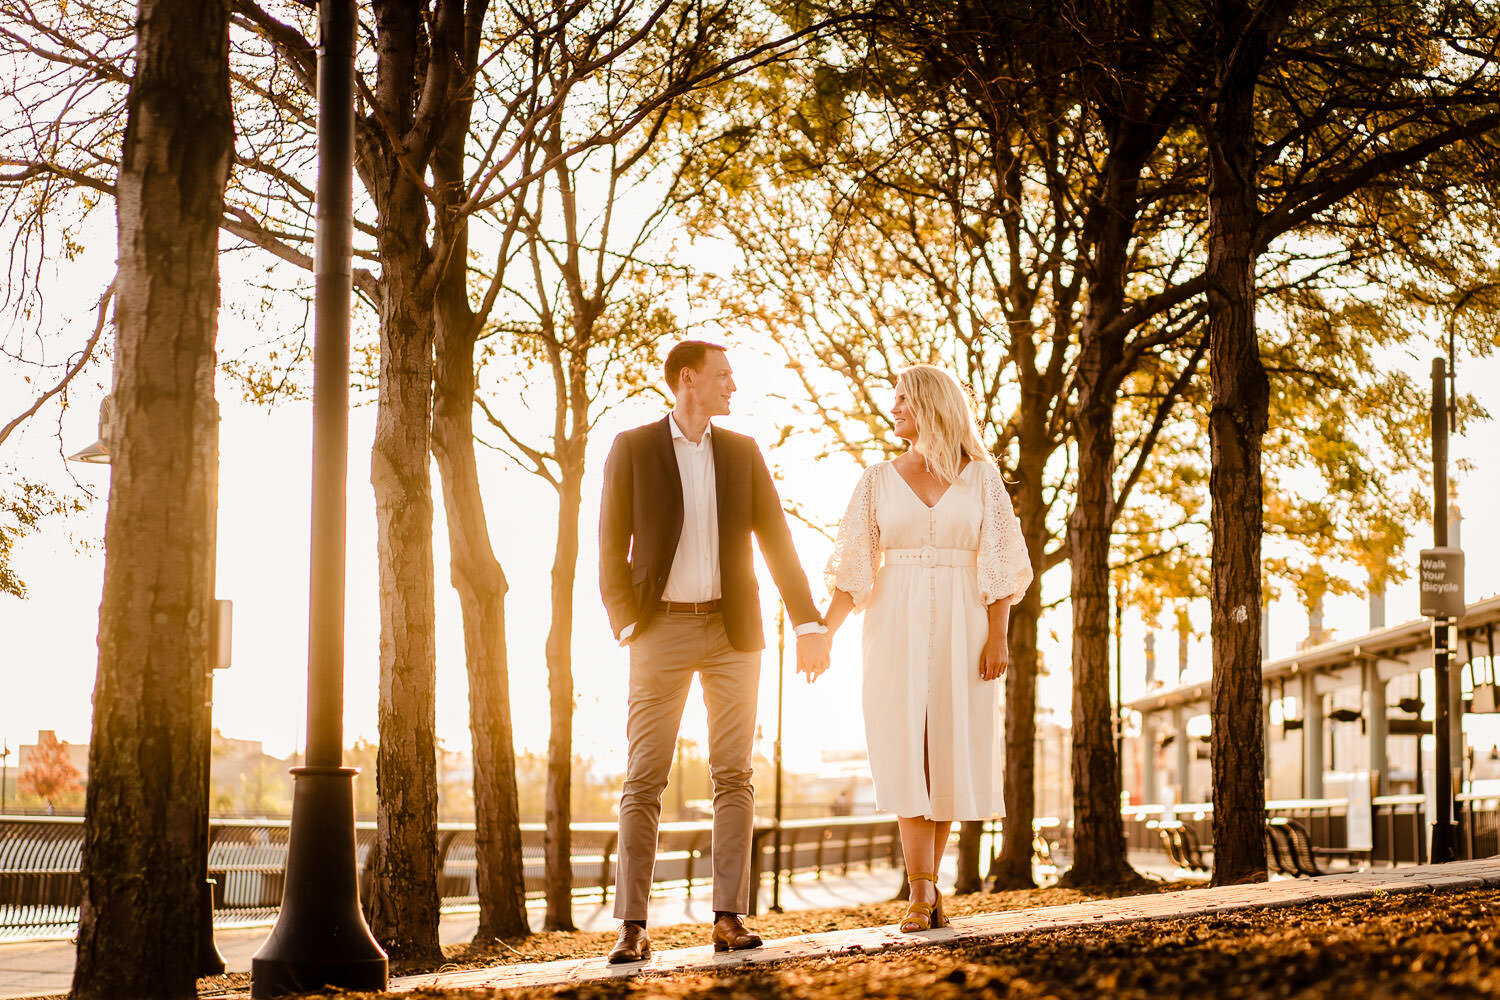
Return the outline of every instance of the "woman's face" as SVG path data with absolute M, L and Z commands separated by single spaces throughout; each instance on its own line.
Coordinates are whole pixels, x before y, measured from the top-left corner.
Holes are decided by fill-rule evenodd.
M 917 423 L 908 401 L 906 384 L 898 380 L 895 392 L 895 400 L 892 408 L 893 428 L 898 437 L 909 442 L 916 442 L 918 435 Z

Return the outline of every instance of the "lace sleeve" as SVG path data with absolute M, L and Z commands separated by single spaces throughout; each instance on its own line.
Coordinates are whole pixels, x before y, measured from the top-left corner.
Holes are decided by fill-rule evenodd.
M 1032 582 L 1033 572 L 1027 548 L 1000 471 L 991 466 L 984 467 L 984 510 L 980 530 L 978 557 L 979 588 L 982 603 L 987 605 L 1009 597 L 1018 601 Z
M 857 484 L 839 526 L 836 543 L 826 569 L 826 579 L 830 590 L 841 590 L 851 595 L 856 610 L 862 610 L 869 602 L 881 554 L 875 499 L 875 479 L 879 466 L 873 466 L 864 472 Z

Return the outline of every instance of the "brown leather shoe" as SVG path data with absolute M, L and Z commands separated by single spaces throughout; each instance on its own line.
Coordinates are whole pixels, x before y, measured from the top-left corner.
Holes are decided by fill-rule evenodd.
M 650 943 L 646 928 L 627 922 L 622 923 L 616 944 L 608 956 L 608 963 L 619 964 L 648 960 L 650 953 Z
M 725 914 L 714 921 L 712 936 L 715 952 L 750 949 L 760 947 L 763 943 L 761 938 L 747 929 L 740 916 L 736 914 Z

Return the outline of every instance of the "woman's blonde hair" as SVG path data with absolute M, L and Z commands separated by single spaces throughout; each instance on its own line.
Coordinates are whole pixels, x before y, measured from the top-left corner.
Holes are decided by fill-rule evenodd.
M 955 376 L 944 368 L 920 363 L 907 368 L 898 375 L 898 388 L 904 387 L 907 403 L 916 421 L 918 436 L 913 448 L 924 458 L 931 473 L 945 484 L 956 481 L 967 460 L 993 463 L 993 459 L 980 436 L 971 399 Z

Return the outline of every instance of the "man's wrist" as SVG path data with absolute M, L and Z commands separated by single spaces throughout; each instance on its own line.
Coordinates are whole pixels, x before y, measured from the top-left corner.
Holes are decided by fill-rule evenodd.
M 829 630 L 825 623 L 820 620 L 815 620 L 795 626 L 794 632 L 797 637 L 814 634 L 827 634 Z

